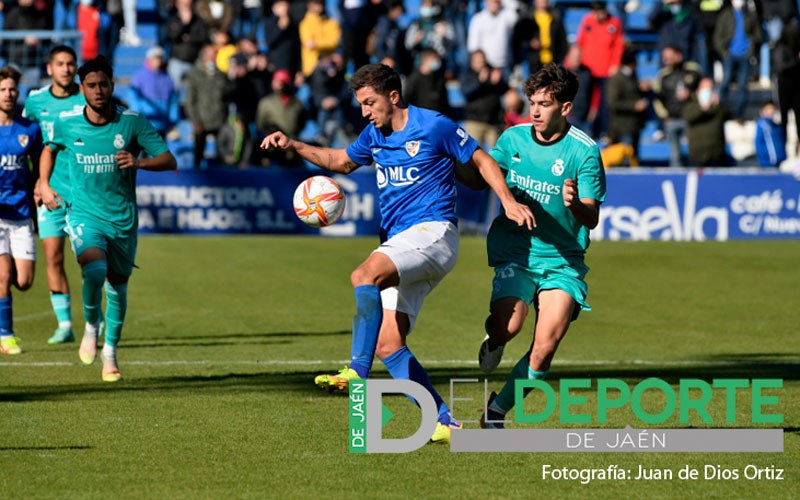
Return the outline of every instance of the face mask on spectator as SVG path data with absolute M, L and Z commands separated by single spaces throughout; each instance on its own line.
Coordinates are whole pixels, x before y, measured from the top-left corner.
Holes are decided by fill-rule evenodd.
M 439 70 L 440 69 L 442 65 L 441 60 L 435 59 L 437 60 L 432 60 L 429 64 L 429 69 L 431 72 L 435 72 Z
M 707 107 L 710 105 L 713 95 L 713 90 L 708 88 L 698 90 L 698 101 L 701 107 Z
M 744 0 L 732 0 L 732 4 L 733 8 L 737 10 L 741 10 L 744 8 L 745 2 Z
M 421 17 L 424 18 L 429 18 L 433 17 L 438 14 L 439 10 L 438 8 L 430 6 L 426 6 L 424 7 L 420 7 L 419 12 Z

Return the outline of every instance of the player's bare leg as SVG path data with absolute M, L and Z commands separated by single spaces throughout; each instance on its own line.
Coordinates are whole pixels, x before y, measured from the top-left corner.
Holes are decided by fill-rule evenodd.
M 507 297 L 494 301 L 490 306 L 490 316 L 486 319 L 485 327 L 487 334 L 479 350 L 479 366 L 483 371 L 492 372 L 499 364 L 502 358 L 505 345 L 521 331 L 528 314 L 528 305 L 523 301 L 515 297 Z

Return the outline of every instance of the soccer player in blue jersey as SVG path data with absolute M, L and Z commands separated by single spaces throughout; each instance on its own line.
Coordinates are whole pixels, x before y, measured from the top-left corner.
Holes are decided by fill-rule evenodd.
M 20 73 L 13 67 L 0 68 L 0 353 L 14 355 L 21 353 L 18 338 L 14 335 L 13 324 L 11 286 L 15 286 L 23 292 L 33 285 L 36 251 L 32 219 L 32 196 L 33 184 L 31 168 L 37 169 L 42 140 L 39 126 L 26 118 L 18 117 L 16 108 L 19 95 Z
M 64 246 L 66 235 L 66 217 L 71 198 L 68 163 L 66 158 L 56 157 L 55 169 L 51 178 L 51 185 L 66 203 L 54 209 L 38 206 L 38 231 L 42 244 L 46 265 L 46 272 L 51 304 L 59 325 L 47 343 L 52 344 L 71 342 L 75 339 L 72 326 L 70 289 L 64 266 Z M 61 112 L 84 108 L 85 101 L 75 80 L 77 69 L 77 56 L 73 49 L 64 45 L 59 45 L 50 50 L 47 68 L 52 83 L 30 93 L 26 100 L 23 115 L 39 123 L 46 140 L 52 137 L 53 123 Z
M 323 168 L 337 173 L 348 174 L 362 165 L 376 165 L 381 217 L 380 236 L 381 245 L 351 273 L 351 280 L 355 294 L 357 311 L 354 318 L 350 365 L 335 375 L 316 376 L 315 384 L 330 390 L 347 390 L 350 380 L 368 377 L 376 353 L 394 378 L 412 380 L 426 387 L 439 405 L 439 421 L 432 441 L 449 441 L 451 427 L 457 428 L 461 425 L 451 418 L 449 409 L 431 384 L 425 370 L 407 347 L 406 341 L 426 296 L 455 265 L 458 252 L 458 235 L 455 212 L 456 189 L 455 185 L 456 161 L 478 170 L 482 178 L 498 195 L 510 223 L 529 228 L 535 224 L 530 209 L 513 198 L 495 161 L 457 124 L 440 113 L 407 105 L 403 100 L 400 76 L 385 64 L 365 65 L 353 74 L 350 84 L 365 118 L 370 122 L 355 142 L 345 149 L 321 148 L 290 139 L 281 132 L 272 133 L 263 140 L 261 147 L 295 151 L 303 158 Z
M 491 153 L 506 175 L 506 181 L 516 199 L 530 207 L 538 223 L 533 229 L 514 226 L 501 216 L 494 220 L 487 237 L 489 265 L 495 268 L 489 316 L 484 324 L 487 334 L 479 353 L 479 365 L 486 371 L 493 371 L 500 362 L 504 345 L 521 331 L 532 303 L 536 314 L 533 342 L 530 349 L 516 364 L 499 394 L 492 394 L 486 414 L 481 419 L 482 428 L 502 428 L 505 414 L 514 406 L 515 379 L 544 379 L 555 353 L 571 322 L 576 319 L 580 310 L 591 310 L 586 300 L 587 288 L 584 278 L 588 270 L 583 258 L 589 245 L 589 231 L 598 224 L 600 206 L 606 195 L 605 175 L 598 147 L 588 135 L 568 123 L 566 119 L 578 89 L 578 81 L 574 74 L 557 64 L 549 64 L 525 81 L 524 90 L 529 99 L 531 123 L 516 126 L 504 131 Z
M 160 171 L 176 169 L 176 161 L 152 125 L 138 113 L 118 108 L 112 98 L 114 88 L 112 68 L 102 55 L 78 68 L 81 90 L 87 104 L 79 111 L 63 111 L 53 125 L 53 133 L 41 157 L 39 188 L 43 204 L 52 210 L 65 202 L 50 184 L 55 152 L 69 160 L 69 179 L 74 195 L 67 217 L 67 232 L 83 273 L 82 294 L 86 324 L 78 355 L 84 364 L 91 364 L 95 361 L 103 288 L 106 292 L 105 341 L 102 350 L 102 381 L 115 382 L 122 378 L 117 362 L 117 348 L 126 314 L 128 281 L 134 267 L 137 245 L 138 218 L 135 187 L 137 169 Z M 141 152 L 147 153 L 148 158 L 139 158 Z

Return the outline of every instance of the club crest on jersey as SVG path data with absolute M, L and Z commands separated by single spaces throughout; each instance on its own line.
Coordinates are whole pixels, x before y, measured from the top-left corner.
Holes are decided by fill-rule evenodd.
M 121 149 L 125 146 L 125 142 L 123 136 L 120 134 L 116 134 L 114 138 L 113 144 L 115 148 L 120 149 Z
M 21 147 L 26 148 L 29 143 L 29 136 L 24 134 L 21 134 L 17 136 L 18 141 Z
M 551 171 L 553 175 L 560 176 L 563 174 L 565 169 L 564 162 L 562 159 L 557 159 L 553 165 L 551 167 Z
M 407 141 L 405 145 L 407 153 L 412 157 L 414 157 L 418 154 L 420 146 L 420 141 Z

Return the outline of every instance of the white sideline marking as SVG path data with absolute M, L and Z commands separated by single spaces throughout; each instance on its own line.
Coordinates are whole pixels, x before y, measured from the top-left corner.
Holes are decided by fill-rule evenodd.
M 712 361 L 690 360 L 668 360 L 662 361 L 646 360 L 556 360 L 552 363 L 557 366 L 579 366 L 583 365 L 604 366 L 629 366 L 633 365 L 650 366 L 707 366 L 711 367 L 720 366 L 739 366 L 756 364 L 771 365 L 795 365 L 800 366 L 800 361 L 794 360 L 781 361 L 777 360 L 755 360 L 751 361 L 737 360 L 722 360 Z M 124 361 L 120 364 L 132 366 L 188 366 L 203 365 L 292 366 L 315 365 L 340 365 L 347 364 L 350 360 L 177 360 L 155 361 Z M 0 367 L 40 367 L 81 365 L 80 361 L 70 362 L 64 361 L 42 362 L 0 362 Z M 420 361 L 425 366 L 477 365 L 476 360 L 454 360 L 434 360 Z M 512 366 L 512 362 L 504 362 L 500 365 Z

